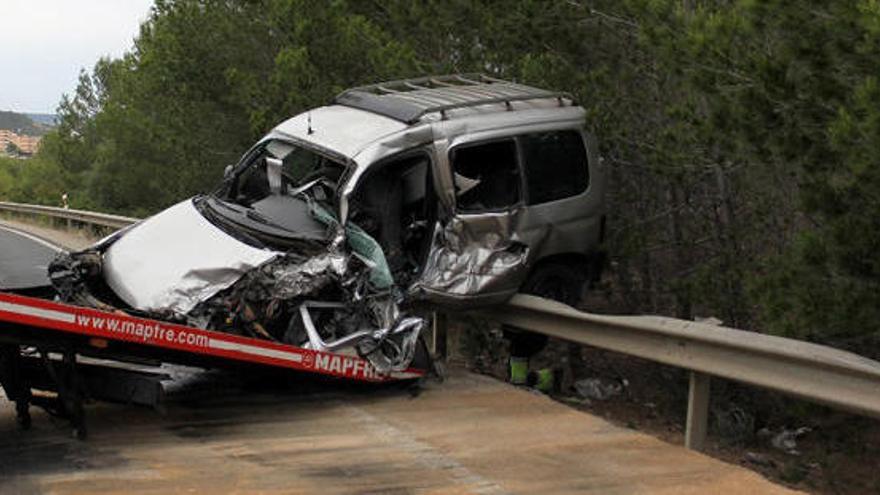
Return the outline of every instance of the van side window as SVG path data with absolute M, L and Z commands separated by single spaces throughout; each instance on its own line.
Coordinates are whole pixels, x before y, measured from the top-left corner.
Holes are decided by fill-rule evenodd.
M 587 189 L 589 182 L 589 172 L 584 142 L 581 134 L 573 130 L 529 134 L 521 137 L 528 191 L 528 204 L 532 205 L 561 199 L 582 193 Z
M 504 209 L 517 203 L 520 199 L 520 180 L 516 144 L 513 138 L 459 147 L 453 150 L 452 161 L 456 194 L 457 210 L 464 212 L 477 212 Z

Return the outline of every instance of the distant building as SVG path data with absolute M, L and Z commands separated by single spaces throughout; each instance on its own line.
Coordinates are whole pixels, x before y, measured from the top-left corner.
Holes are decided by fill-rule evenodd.
M 34 136 L 20 135 L 12 131 L 6 130 L 0 130 L 0 153 L 5 153 L 10 143 L 16 146 L 21 154 L 30 156 L 37 152 L 41 138 Z
M 10 142 L 13 142 L 13 136 L 17 135 L 11 131 L 5 130 L 0 130 L 0 154 L 6 154 L 6 151 Z

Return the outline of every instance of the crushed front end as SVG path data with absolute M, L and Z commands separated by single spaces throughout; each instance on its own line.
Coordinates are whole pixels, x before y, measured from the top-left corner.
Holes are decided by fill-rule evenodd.
M 381 245 L 355 223 L 341 224 L 334 212 L 332 179 L 339 176 L 323 170 L 336 164 L 318 156 L 311 171 L 294 170 L 302 163 L 282 163 L 283 158 L 303 158 L 299 148 L 270 141 L 233 181 L 228 181 L 225 192 L 186 200 L 100 242 L 85 251 L 61 254 L 49 267 L 50 278 L 62 302 L 187 325 L 198 328 L 257 338 L 319 351 L 356 355 L 368 360 L 380 375 L 409 368 L 423 343 L 420 337 L 427 320 L 401 310 L 405 305 L 404 292 L 396 285 Z

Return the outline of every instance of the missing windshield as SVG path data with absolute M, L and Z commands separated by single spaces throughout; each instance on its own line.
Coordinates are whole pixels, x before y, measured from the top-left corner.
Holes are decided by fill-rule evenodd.
M 248 161 L 233 180 L 224 199 L 249 207 L 270 196 L 281 196 L 298 195 L 308 190 L 315 200 L 324 202 L 333 200 L 338 182 L 345 169 L 345 165 L 314 150 L 285 141 L 276 139 L 269 141 L 256 153 L 250 155 Z
M 229 234 L 253 245 L 255 240 L 264 245 L 286 249 L 290 247 L 290 243 L 326 241 L 328 234 L 326 225 L 317 221 L 310 215 L 308 203 L 313 202 L 330 211 L 337 211 L 336 192 L 340 178 L 347 167 L 341 161 L 322 151 L 281 139 L 270 139 L 248 154 L 224 188 L 218 194 L 199 202 L 198 207 L 206 218 Z M 241 239 L 241 233 L 246 235 L 247 239 Z

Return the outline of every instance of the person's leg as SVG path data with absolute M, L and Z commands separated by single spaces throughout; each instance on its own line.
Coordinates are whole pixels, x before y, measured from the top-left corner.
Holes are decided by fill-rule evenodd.
M 515 330 L 509 330 L 504 333 L 510 344 L 510 379 L 511 383 L 521 385 L 526 384 L 529 371 L 529 362 L 532 357 L 542 350 L 546 346 L 548 339 L 546 336 L 530 332 Z
M 22 370 L 20 348 L 16 345 L 0 345 L 0 385 L 4 390 L 8 399 L 16 404 L 17 421 L 24 430 L 30 428 L 31 422 L 29 411 L 31 400 L 31 391 Z

